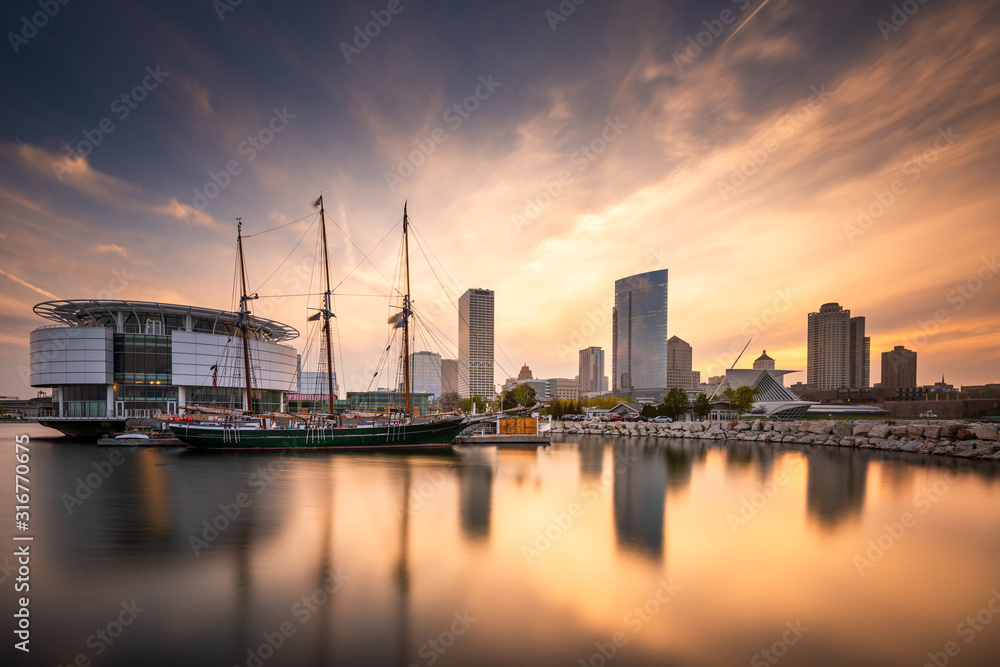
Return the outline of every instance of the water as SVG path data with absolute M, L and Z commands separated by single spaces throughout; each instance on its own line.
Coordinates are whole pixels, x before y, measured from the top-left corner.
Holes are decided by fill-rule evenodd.
M 5 665 L 303 665 L 927 665 L 996 665 L 1000 651 L 1000 464 L 955 459 L 826 448 L 565 436 L 549 448 L 499 451 L 491 448 L 454 455 L 211 453 L 173 449 L 121 450 L 42 439 L 49 430 L 33 425 L 2 425 L 4 524 L 7 546 L 1 550 Z M 30 534 L 30 655 L 13 650 L 13 558 L 13 535 Z M 30 433 L 30 531 L 14 529 L 14 436 Z

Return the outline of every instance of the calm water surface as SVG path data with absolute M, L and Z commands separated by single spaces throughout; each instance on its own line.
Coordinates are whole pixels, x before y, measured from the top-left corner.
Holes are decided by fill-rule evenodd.
M 2 664 L 242 666 L 305 665 L 927 665 L 1000 665 L 1000 464 L 832 448 L 760 449 L 754 444 L 565 436 L 548 448 L 519 450 L 473 449 L 449 455 L 211 453 L 173 449 L 118 450 L 117 466 L 111 448 L 47 439 L 53 432 L 34 425 L 2 425 L 5 544 L 0 556 L 5 634 Z M 30 655 L 13 650 L 14 535 L 30 534 Z M 14 522 L 14 436 L 30 433 L 30 531 L 17 531 Z

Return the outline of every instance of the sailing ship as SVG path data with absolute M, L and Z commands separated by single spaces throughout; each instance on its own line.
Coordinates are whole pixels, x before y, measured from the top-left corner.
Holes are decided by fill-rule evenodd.
M 450 447 L 452 442 L 474 419 L 462 417 L 434 418 L 422 421 L 413 418 L 409 356 L 409 319 L 413 315 L 409 292 L 408 218 L 405 203 L 403 218 L 403 245 L 405 268 L 404 291 L 401 310 L 390 319 L 390 324 L 402 330 L 403 386 L 406 404 L 404 414 L 384 415 L 387 423 L 380 425 L 375 418 L 371 424 L 341 426 L 334 414 L 332 345 L 331 341 L 332 295 L 326 233 L 325 211 L 322 195 L 316 202 L 320 209 L 321 232 L 324 268 L 323 306 L 309 320 L 321 320 L 325 347 L 329 413 L 305 416 L 280 413 L 259 414 L 255 411 L 250 379 L 251 375 L 249 340 L 251 334 L 249 302 L 258 296 L 248 294 L 244 260 L 241 223 L 238 227 L 237 247 L 241 293 L 238 324 L 242 345 L 247 411 L 203 408 L 203 412 L 214 412 L 222 418 L 217 421 L 176 421 L 169 423 L 170 430 L 185 444 L 204 449 L 312 449 L 400 449 L 438 447 Z

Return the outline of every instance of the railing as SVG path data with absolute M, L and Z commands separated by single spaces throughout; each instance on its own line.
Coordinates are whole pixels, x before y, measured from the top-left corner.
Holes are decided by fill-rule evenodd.
M 59 419 L 114 419 L 118 420 L 132 418 L 152 418 L 159 414 L 175 414 L 162 409 L 151 408 L 147 409 L 126 409 L 116 413 L 114 409 L 70 409 L 70 404 L 64 404 L 61 412 L 51 414 L 49 417 Z
M 74 325 L 67 323 L 63 324 L 44 325 L 36 328 L 32 331 L 38 331 L 57 328 L 95 328 L 101 326 L 94 323 L 82 323 Z M 116 332 L 117 332 L 117 326 L 110 324 L 103 326 Z

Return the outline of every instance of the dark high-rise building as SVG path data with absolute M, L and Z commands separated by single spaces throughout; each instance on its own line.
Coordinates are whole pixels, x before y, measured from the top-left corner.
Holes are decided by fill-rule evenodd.
M 849 388 L 870 388 L 870 338 L 865 336 L 865 317 L 860 316 L 850 318 L 849 372 Z
M 613 312 L 613 342 L 612 359 L 613 389 L 615 394 L 658 398 L 665 393 L 667 385 L 667 333 L 668 271 L 663 269 L 621 279 L 615 282 L 615 304 Z
M 882 353 L 881 370 L 881 387 L 885 388 L 904 387 L 916 388 L 917 384 L 917 351 L 911 351 L 902 346 L 895 346 L 893 350 Z

